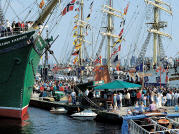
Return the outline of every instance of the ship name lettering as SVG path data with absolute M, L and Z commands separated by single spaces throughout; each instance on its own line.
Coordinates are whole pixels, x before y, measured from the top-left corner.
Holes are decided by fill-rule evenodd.
M 7 42 L 0 43 L 0 46 L 4 46 L 10 44 L 10 41 L 5 41 Z
M 12 43 L 16 42 L 20 40 L 22 40 L 28 37 L 26 36 L 28 35 L 24 35 L 24 36 L 17 38 L 13 40 L 11 40 Z
M 11 43 L 15 43 L 16 42 L 27 38 L 27 35 L 25 35 L 18 38 L 14 39 L 13 40 L 0 43 L 0 46 L 4 46 L 10 44 Z

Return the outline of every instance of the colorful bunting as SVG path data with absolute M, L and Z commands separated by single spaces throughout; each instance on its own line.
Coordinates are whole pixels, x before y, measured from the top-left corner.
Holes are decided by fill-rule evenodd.
M 77 43 L 77 39 L 75 39 L 73 43 L 73 45 L 76 45 Z
M 75 57 L 75 60 L 74 58 L 73 64 L 77 64 L 75 63 L 78 62 L 78 57 L 79 56 Z
M 78 13 L 76 16 L 73 17 L 76 19 L 80 18 L 79 17 Z
M 80 10 L 81 9 L 77 8 L 74 10 L 79 12 Z
M 73 30 L 76 30 L 77 29 L 77 25 L 73 27 Z
M 39 8 L 41 8 L 42 9 L 45 4 L 44 0 L 42 0 L 40 3 Z
M 62 14 L 63 17 L 67 12 L 72 11 L 73 11 L 74 5 L 76 0 L 73 0 L 69 3 L 68 4 L 64 9 L 61 14 Z
M 122 35 L 113 45 L 114 48 L 118 43 L 121 43 L 123 38 L 122 39 Z
M 123 33 L 124 29 L 125 28 L 122 28 L 119 34 L 119 37 L 121 37 Z
M 125 20 L 124 20 L 120 22 L 120 27 L 121 27 L 125 25 Z
M 91 30 L 91 28 L 89 24 L 87 24 L 86 27 L 86 35 L 88 35 L 88 29 Z
M 79 54 L 79 50 L 78 50 L 73 53 L 71 54 L 74 56 Z
M 86 19 L 89 20 L 91 15 L 91 13 L 89 13 Z
M 92 12 L 93 5 L 94 1 L 90 4 L 90 12 Z
M 94 62 L 95 65 L 99 63 L 100 65 L 101 63 L 102 57 L 100 55 Z
M 76 30 L 73 35 L 74 38 L 77 37 L 78 34 Z
M 126 15 L 128 10 L 129 4 L 129 2 L 126 7 L 125 9 L 124 7 L 124 15 Z
M 81 42 L 79 45 L 78 43 L 75 47 L 75 49 L 80 49 L 82 46 Z
M 118 61 L 118 55 L 116 55 L 116 56 L 113 62 L 114 62 L 114 63 Z
M 121 50 L 121 45 L 119 45 L 118 49 L 114 51 L 111 55 L 111 57 Z

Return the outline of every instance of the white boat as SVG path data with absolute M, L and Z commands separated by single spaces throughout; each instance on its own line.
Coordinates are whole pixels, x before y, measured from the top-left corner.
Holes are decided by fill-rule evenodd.
M 85 120 L 94 120 L 96 118 L 97 114 L 94 112 L 90 110 L 84 110 L 84 111 L 72 114 L 71 117 L 76 118 L 74 119 Z
M 50 111 L 51 113 L 56 114 L 63 114 L 67 113 L 67 110 L 66 109 L 62 107 L 57 107 L 59 108 L 52 108 Z

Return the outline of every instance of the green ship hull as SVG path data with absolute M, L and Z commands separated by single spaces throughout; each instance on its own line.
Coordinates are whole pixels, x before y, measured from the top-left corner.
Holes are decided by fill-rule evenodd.
M 0 41 L 0 72 L 1 70 L 0 79 L 0 116 L 18 118 L 22 119 L 25 114 L 26 114 L 32 91 L 35 78 L 35 76 L 36 70 L 40 60 L 41 55 L 43 51 L 47 44 L 40 36 L 36 35 L 35 31 L 31 31 L 24 33 L 14 36 L 10 36 L 5 38 L 1 38 Z

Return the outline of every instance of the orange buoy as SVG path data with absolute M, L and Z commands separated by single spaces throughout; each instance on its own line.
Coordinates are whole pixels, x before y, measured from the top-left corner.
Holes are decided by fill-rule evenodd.
M 161 119 L 157 121 L 159 122 L 157 123 L 162 124 L 169 124 L 169 120 L 165 119 Z

